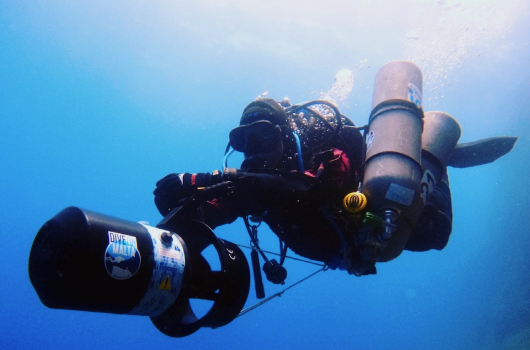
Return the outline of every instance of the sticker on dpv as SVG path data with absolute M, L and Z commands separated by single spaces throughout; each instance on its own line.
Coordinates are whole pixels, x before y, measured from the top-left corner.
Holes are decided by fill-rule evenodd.
M 184 249 L 179 239 L 174 235 L 168 231 L 146 225 L 144 225 L 152 238 L 153 248 L 153 271 L 150 283 L 142 299 L 137 305 L 129 314 L 140 315 L 158 316 L 174 304 L 181 289 L 185 265 Z M 161 235 L 172 234 L 171 244 L 161 242 Z
M 109 242 L 105 254 L 105 268 L 109 275 L 114 278 L 120 280 L 124 280 L 134 276 L 139 269 L 141 262 L 141 258 L 138 249 L 136 237 L 114 232 L 108 231 Z

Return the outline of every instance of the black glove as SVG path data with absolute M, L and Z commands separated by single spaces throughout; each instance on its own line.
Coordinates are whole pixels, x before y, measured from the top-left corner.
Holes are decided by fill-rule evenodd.
M 216 171 L 214 174 L 207 173 L 189 174 L 190 173 L 178 174 L 174 173 L 166 176 L 156 183 L 156 187 L 153 193 L 155 196 L 155 204 L 160 213 L 165 216 L 173 209 L 177 206 L 178 202 L 182 199 L 190 196 L 200 187 L 208 187 L 220 181 L 221 173 Z
M 155 196 L 155 204 L 161 215 L 165 216 L 178 204 L 179 200 L 186 197 L 188 194 L 184 187 L 179 174 L 174 173 L 166 176 L 160 180 L 156 183 L 156 187 L 153 193 Z

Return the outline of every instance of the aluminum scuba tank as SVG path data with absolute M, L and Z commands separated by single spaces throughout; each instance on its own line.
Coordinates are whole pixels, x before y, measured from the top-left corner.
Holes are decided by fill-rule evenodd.
M 432 249 L 442 250 L 447 243 L 452 230 L 452 213 L 451 196 L 446 168 L 461 134 L 461 130 L 457 121 L 447 114 L 440 112 L 426 112 L 424 119 L 424 130 L 422 136 L 422 161 L 423 175 L 421 185 L 422 204 L 424 208 L 412 232 L 405 249 L 413 251 L 424 251 Z
M 448 160 L 461 135 L 461 129 L 459 123 L 451 116 L 443 112 L 431 111 L 425 113 L 424 122 L 424 130 L 422 136 L 422 157 L 421 162 L 423 170 L 423 175 L 421 183 L 421 193 L 424 205 L 426 204 L 429 197 L 432 192 L 441 179 L 445 176 Z
M 362 190 L 368 200 L 367 210 L 381 217 L 387 223 L 382 238 L 385 242 L 385 248 L 374 257 L 378 261 L 388 261 L 398 256 L 402 251 L 411 233 L 412 227 L 419 216 L 424 205 L 420 199 L 421 193 L 420 186 L 422 177 L 421 156 L 421 145 L 423 126 L 422 91 L 422 73 L 419 67 L 409 61 L 394 61 L 383 66 L 376 74 L 372 107 L 366 141 L 366 156 Z

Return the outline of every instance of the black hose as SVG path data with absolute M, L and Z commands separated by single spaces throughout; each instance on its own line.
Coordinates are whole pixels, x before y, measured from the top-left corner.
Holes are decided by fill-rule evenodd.
M 327 106 L 332 109 L 335 113 L 335 118 L 337 122 L 337 126 L 340 130 L 343 124 L 341 119 L 341 115 L 336 106 L 329 102 L 330 101 L 322 100 L 315 100 L 313 101 L 307 102 L 301 105 L 297 105 L 287 108 L 286 111 L 288 113 L 295 113 L 300 110 L 308 107 L 313 105 L 322 104 Z M 310 111 L 318 114 L 319 118 L 323 118 L 327 125 L 331 126 L 319 113 L 313 110 Z

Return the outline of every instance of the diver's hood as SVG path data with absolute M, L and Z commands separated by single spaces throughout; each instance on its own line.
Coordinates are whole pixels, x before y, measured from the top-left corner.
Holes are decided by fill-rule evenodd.
M 246 125 L 254 122 L 260 120 L 265 120 L 269 121 L 275 125 L 289 125 L 288 120 L 288 116 L 284 109 L 279 103 L 272 99 L 266 98 L 267 99 L 262 99 L 251 102 L 244 110 L 242 116 L 240 120 L 240 125 Z

